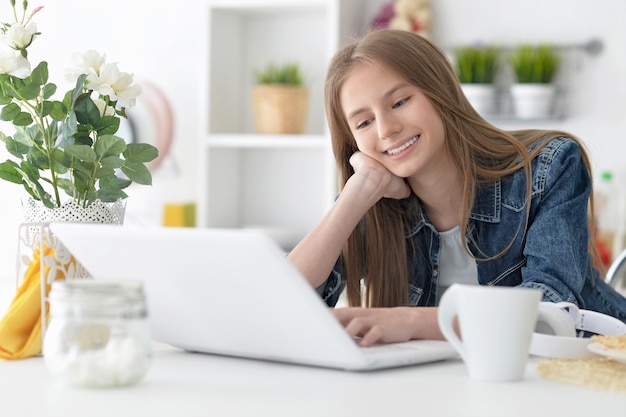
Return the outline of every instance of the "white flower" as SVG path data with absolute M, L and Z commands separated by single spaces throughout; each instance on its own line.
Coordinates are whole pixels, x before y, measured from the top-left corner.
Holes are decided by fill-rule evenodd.
M 97 91 L 99 94 L 109 96 L 114 102 L 117 98 L 113 89 L 112 86 L 117 80 L 119 76 L 119 71 L 117 64 L 111 63 L 101 65 L 96 71 L 91 72 L 88 74 L 86 88 Z
M 134 85 L 132 84 L 133 80 L 133 75 L 128 73 L 122 72 L 119 76 L 117 80 L 112 86 L 118 98 L 118 104 L 122 107 L 126 108 L 130 108 L 134 106 L 136 102 L 136 98 L 142 93 L 141 86 L 136 84 Z
M 100 98 L 96 98 L 92 100 L 98 109 L 101 116 L 114 116 L 115 114 L 115 109 L 110 106 L 108 106 L 106 102 L 102 99 Z
M 70 82 L 75 83 L 79 76 L 83 74 L 99 76 L 101 66 L 104 65 L 106 56 L 105 54 L 101 55 L 94 50 L 87 50 L 84 54 L 76 53 L 72 56 L 74 67 L 68 68 L 65 72 L 66 79 Z
M 135 105 L 136 98 L 141 92 L 140 86 L 136 85 L 131 85 L 133 80 L 132 74 L 119 71 L 117 64 L 111 63 L 106 63 L 100 67 L 98 71 L 90 73 L 87 78 L 86 88 L 93 90 L 104 96 L 108 96 L 113 101 L 117 101 L 121 107 L 129 108 Z
M 37 33 L 37 27 L 35 22 L 31 22 L 25 27 L 18 23 L 14 23 L 8 28 L 4 34 L 4 41 L 11 47 L 16 50 L 22 50 L 28 47 L 34 39 Z
M 5 43 L 0 43 L 0 74 L 7 74 L 21 78 L 25 78 L 29 76 L 31 72 L 30 64 L 27 59 L 19 54 L 16 54 L 15 50 Z

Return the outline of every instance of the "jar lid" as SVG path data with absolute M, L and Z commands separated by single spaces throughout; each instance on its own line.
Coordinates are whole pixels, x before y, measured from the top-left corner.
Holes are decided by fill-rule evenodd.
M 114 313 L 122 310 L 127 312 L 129 308 L 135 306 L 145 311 L 145 296 L 143 283 L 139 281 L 102 281 L 95 279 L 72 279 L 68 280 L 53 281 L 49 295 L 50 302 L 53 312 L 60 306 L 66 306 L 70 304 L 84 308 L 93 313 L 102 312 Z

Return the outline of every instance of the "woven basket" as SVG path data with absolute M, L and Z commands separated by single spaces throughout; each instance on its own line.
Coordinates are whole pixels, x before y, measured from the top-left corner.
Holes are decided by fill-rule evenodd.
M 304 132 L 308 110 L 309 93 L 306 88 L 297 86 L 277 84 L 265 84 L 261 85 L 256 85 L 253 89 L 253 103 L 256 127 L 257 133 L 264 134 L 300 134 Z

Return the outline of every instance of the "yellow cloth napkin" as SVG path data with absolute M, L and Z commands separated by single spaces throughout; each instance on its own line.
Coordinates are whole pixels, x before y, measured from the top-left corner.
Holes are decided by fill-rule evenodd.
M 0 359 L 19 359 L 41 354 L 42 348 L 41 297 L 41 283 L 40 250 L 36 248 L 33 258 L 26 271 L 23 279 L 12 301 L 6 314 L 0 322 Z M 54 255 L 54 251 L 47 246 L 43 249 L 45 257 Z M 50 267 L 46 262 L 44 269 L 45 276 L 49 275 Z M 63 279 L 63 274 L 57 273 L 57 279 Z M 50 285 L 46 284 L 46 295 L 50 289 Z M 48 316 L 48 308 L 46 304 L 46 319 Z

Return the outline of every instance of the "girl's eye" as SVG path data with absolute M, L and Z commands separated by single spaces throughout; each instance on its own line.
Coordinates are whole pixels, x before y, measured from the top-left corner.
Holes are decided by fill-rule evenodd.
M 368 120 L 363 121 L 357 124 L 356 127 L 357 130 L 360 129 L 364 128 L 368 126 L 372 123 L 372 119 L 368 119 Z
M 401 99 L 397 101 L 393 104 L 392 108 L 397 108 L 405 104 L 409 99 L 408 97 Z

